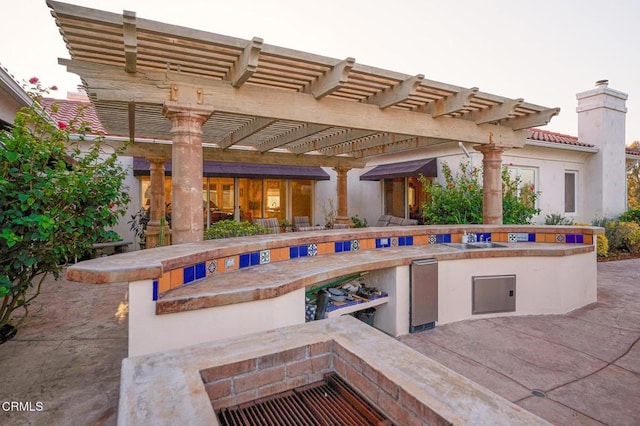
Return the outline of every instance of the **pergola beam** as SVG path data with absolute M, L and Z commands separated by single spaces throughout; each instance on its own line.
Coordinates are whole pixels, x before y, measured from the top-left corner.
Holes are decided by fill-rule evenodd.
M 229 134 L 222 140 L 217 143 L 222 149 L 226 149 L 257 133 L 275 122 L 275 120 L 266 118 L 257 117 Z
M 549 123 L 553 117 L 559 114 L 561 108 L 551 108 L 542 111 L 530 114 L 525 116 L 515 117 L 504 120 L 501 124 L 509 127 L 515 130 L 527 129 L 533 127 L 543 126 Z
M 479 90 L 476 86 L 470 89 L 464 89 L 441 100 L 434 101 L 432 109 L 431 116 L 434 118 L 464 110 L 465 108 L 469 106 L 471 100 Z
M 512 117 L 515 113 L 516 108 L 525 100 L 520 98 L 513 100 L 508 100 L 501 104 L 490 107 L 473 113 L 472 118 L 476 124 L 495 122 Z
M 317 99 L 321 99 L 344 86 L 348 82 L 349 72 L 355 63 L 355 59 L 351 57 L 348 57 L 331 68 L 331 69 L 320 76 L 310 84 L 305 92 L 310 93 Z
M 262 50 L 263 40 L 258 37 L 254 37 L 245 47 L 243 53 L 238 58 L 231 68 L 229 75 L 226 79 L 230 81 L 234 87 L 240 87 L 254 74 L 257 69 L 261 50 Z
M 417 94 L 417 90 L 421 83 L 424 79 L 424 75 L 419 74 L 415 76 L 403 81 L 368 98 L 367 103 L 378 105 L 380 108 L 384 109 L 405 101 Z
M 123 13 L 123 34 L 124 42 L 125 64 L 125 71 L 129 73 L 135 73 L 137 70 L 137 44 L 136 21 L 136 16 L 135 12 L 125 10 Z
M 295 129 L 272 138 L 258 145 L 257 148 L 260 152 L 265 152 L 310 136 L 323 131 L 329 128 L 330 126 L 313 124 L 305 124 Z

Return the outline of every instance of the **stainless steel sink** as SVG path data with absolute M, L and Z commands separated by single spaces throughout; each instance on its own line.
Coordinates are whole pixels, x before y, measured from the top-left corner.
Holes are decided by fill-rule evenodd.
M 455 248 L 463 250 L 483 249 L 500 248 L 506 248 L 507 246 L 501 244 L 490 242 L 476 242 L 474 243 L 448 243 L 445 245 Z

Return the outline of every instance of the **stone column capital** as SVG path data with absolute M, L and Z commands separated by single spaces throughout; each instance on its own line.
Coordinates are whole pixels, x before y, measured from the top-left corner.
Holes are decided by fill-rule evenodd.
M 168 157 L 160 156 L 146 156 L 145 158 L 149 163 L 151 167 L 156 166 L 164 166 L 165 164 L 169 159 Z
M 489 156 L 490 158 L 501 157 L 501 155 L 508 147 L 498 146 L 494 144 L 486 144 L 484 145 L 476 145 L 472 148 L 475 150 L 482 153 L 485 157 Z
M 165 101 L 162 108 L 162 115 L 170 119 L 177 118 L 198 120 L 202 125 L 210 116 L 214 110 L 213 106 L 196 104 L 187 104 L 174 101 Z

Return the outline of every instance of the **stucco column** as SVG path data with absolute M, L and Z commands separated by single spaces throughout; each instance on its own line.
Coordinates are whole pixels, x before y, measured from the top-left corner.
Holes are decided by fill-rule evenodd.
M 150 208 L 149 221 L 145 235 L 146 237 L 147 248 L 152 248 L 161 245 L 170 245 L 169 225 L 165 223 L 162 227 L 161 219 L 166 216 L 166 209 L 164 183 L 165 173 L 165 164 L 168 158 L 162 157 L 146 157 L 150 165 Z M 164 235 L 162 244 L 160 244 L 160 239 L 161 233 Z
M 502 154 L 505 149 L 492 144 L 474 148 L 483 154 L 483 224 L 503 224 L 502 188 L 502 181 L 501 177 L 502 165 Z
M 349 167 L 341 166 L 333 168 L 337 174 L 337 212 L 335 223 L 340 224 L 349 224 L 350 220 L 348 214 L 348 196 L 347 173 L 350 169 Z
M 202 141 L 202 127 L 213 111 L 213 107 L 194 104 L 183 104 L 172 101 L 166 101 L 163 107 L 163 115 L 170 119 L 172 123 L 171 134 L 173 142 L 172 147 L 172 240 L 174 244 L 203 241 L 203 203 L 202 188 L 203 166 Z

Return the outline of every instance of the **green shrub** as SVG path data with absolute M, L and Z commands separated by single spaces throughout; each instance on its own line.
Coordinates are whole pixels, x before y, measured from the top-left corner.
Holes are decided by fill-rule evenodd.
M 626 251 L 630 253 L 640 253 L 640 224 L 633 222 L 609 222 L 605 228 L 605 234 L 608 240 L 610 251 Z
M 366 218 L 362 219 L 361 220 L 357 214 L 351 217 L 351 221 L 353 224 L 355 228 L 364 228 L 368 226 L 368 224 Z
M 222 220 L 212 224 L 204 233 L 204 239 L 206 240 L 226 238 L 257 235 L 270 233 L 270 229 L 257 224 L 253 224 L 248 222 L 239 222 L 232 220 Z
M 460 163 L 460 173 L 455 176 L 446 162 L 442 162 L 442 170 L 445 181 L 445 185 L 429 182 L 422 176 L 420 178 L 425 192 L 429 201 L 423 204 L 423 214 L 426 224 L 479 224 L 483 222 L 483 193 L 480 179 L 481 171 L 477 166 L 472 168 L 467 161 Z M 508 167 L 504 166 L 502 172 L 503 206 L 503 224 L 527 224 L 531 222 L 532 217 L 541 211 L 534 206 L 540 193 L 535 191 L 533 187 L 522 186 L 519 176 L 512 180 L 509 174 Z
M 640 224 L 640 208 L 635 208 L 637 209 L 631 209 L 624 213 L 620 216 L 619 220 L 625 222 L 633 222 L 639 224 Z
M 545 225 L 572 225 L 573 223 L 573 219 L 570 219 L 565 217 L 560 214 L 554 213 L 545 216 Z

